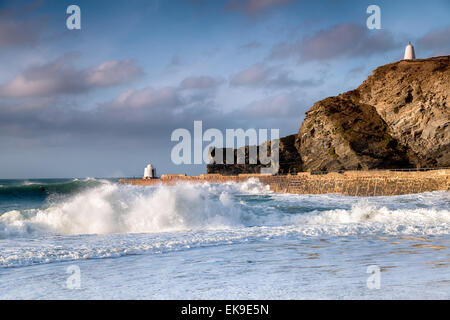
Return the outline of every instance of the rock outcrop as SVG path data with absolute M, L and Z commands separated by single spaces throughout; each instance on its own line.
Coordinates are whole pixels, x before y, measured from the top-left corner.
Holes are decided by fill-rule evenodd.
M 325 99 L 315 104 L 307 113 L 298 135 L 299 139 L 298 146 L 304 168 L 310 171 L 331 171 L 385 168 L 399 168 L 411 166 L 406 154 L 406 148 L 391 136 L 388 126 L 373 106 L 353 100 L 353 95 L 349 93 Z
M 380 67 L 357 89 L 360 101 L 373 106 L 388 125 L 392 136 L 408 149 L 408 156 L 412 164 L 416 167 L 450 167 L 450 56 L 408 61 L 402 61 Z
M 231 163 L 227 163 L 226 158 L 226 149 L 218 148 L 213 149 L 210 154 L 212 158 L 216 155 L 216 152 L 222 152 L 222 163 L 212 163 L 207 166 L 207 173 L 211 174 L 214 173 L 219 173 L 225 175 L 232 175 L 256 173 L 260 173 L 262 167 L 269 167 L 270 165 L 261 164 L 258 158 L 257 164 L 250 164 L 249 157 L 249 146 L 242 148 L 245 155 L 245 164 L 238 164 L 238 150 L 233 150 L 233 160 Z M 295 174 L 302 171 L 302 167 L 301 158 L 296 147 L 295 140 L 297 139 L 297 135 L 291 135 L 280 139 L 279 140 L 279 163 L 280 165 L 279 174 Z M 262 151 L 267 152 L 268 159 L 270 156 L 271 144 L 270 140 Z M 257 149 L 258 154 L 260 154 L 260 145 Z
M 308 111 L 297 135 L 290 136 L 280 139 L 280 174 L 291 173 L 302 171 L 333 171 L 363 169 L 422 168 L 450 167 L 450 56 L 426 59 L 404 60 L 379 67 L 358 88 L 335 97 L 330 97 L 318 102 Z M 211 163 L 208 167 L 208 173 L 217 173 L 230 174 L 259 172 L 261 165 L 243 165 L 236 167 L 229 165 L 219 166 Z

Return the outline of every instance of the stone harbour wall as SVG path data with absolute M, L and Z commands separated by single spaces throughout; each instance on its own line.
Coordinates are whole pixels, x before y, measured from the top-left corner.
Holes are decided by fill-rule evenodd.
M 438 191 L 450 191 L 450 169 L 442 169 L 440 170 L 402 172 L 404 171 L 349 171 L 341 173 L 314 174 L 303 172 L 296 175 L 281 175 L 277 176 L 254 174 L 242 174 L 235 176 L 226 176 L 218 174 L 206 174 L 198 176 L 174 175 L 164 175 L 159 179 L 121 179 L 118 183 L 145 186 L 163 184 L 171 185 L 182 182 L 197 183 L 211 183 L 244 182 L 251 178 L 256 178 L 262 183 L 270 186 L 271 191 L 281 193 L 304 194 L 340 194 L 352 196 L 384 196 L 409 194 Z

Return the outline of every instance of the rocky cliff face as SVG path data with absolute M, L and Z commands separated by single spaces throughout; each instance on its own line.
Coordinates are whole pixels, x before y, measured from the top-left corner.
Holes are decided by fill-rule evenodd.
M 299 131 L 299 152 L 305 169 L 312 171 L 333 171 L 337 170 L 412 167 L 430 168 L 450 166 L 450 99 L 450 56 L 419 60 L 401 61 L 377 68 L 369 78 L 357 89 L 338 96 L 325 99 L 317 103 L 308 111 Z
M 390 133 L 388 126 L 373 106 L 354 101 L 352 94 L 344 94 L 337 97 L 330 97 L 315 104 L 307 113 L 299 132 L 297 145 L 299 149 L 304 168 L 310 171 L 330 171 L 384 168 L 392 168 L 409 167 L 410 163 L 406 155 L 406 148 L 399 143 Z
M 362 169 L 417 168 L 450 167 L 450 56 L 398 62 L 379 67 L 358 88 L 335 97 L 330 97 L 318 102 L 308 111 L 297 135 L 283 138 L 283 149 L 280 142 L 280 173 L 294 173 L 300 171 L 332 171 Z M 259 168 L 252 168 L 243 166 L 237 173 L 258 172 Z M 211 165 L 207 167 L 209 173 L 224 173 L 222 169 Z
M 416 167 L 450 167 L 450 56 L 420 60 L 404 61 L 383 66 L 379 68 L 357 89 L 361 102 L 374 106 L 379 114 L 386 122 L 393 137 L 408 148 L 408 156 L 412 164 Z

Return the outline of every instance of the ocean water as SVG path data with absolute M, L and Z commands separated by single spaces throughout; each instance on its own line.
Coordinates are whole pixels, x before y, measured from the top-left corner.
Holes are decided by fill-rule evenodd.
M 54 180 L 0 180 L 0 299 L 7 299 L 450 299 L 450 192 L 440 192 L 388 197 L 350 197 L 338 195 L 293 195 L 272 193 L 255 179 L 245 183 L 209 184 L 180 184 L 173 186 L 144 187 L 119 185 L 113 180 L 91 179 L 58 179 Z

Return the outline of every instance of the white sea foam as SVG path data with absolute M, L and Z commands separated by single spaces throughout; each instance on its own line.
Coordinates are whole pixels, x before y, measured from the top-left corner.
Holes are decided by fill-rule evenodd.
M 155 233 L 194 230 L 217 230 L 255 226 L 260 227 L 295 227 L 298 232 L 308 234 L 324 233 L 341 234 L 352 234 L 356 232 L 405 233 L 450 233 L 450 211 L 445 206 L 448 193 L 439 193 L 434 197 L 444 198 L 444 203 L 437 207 L 431 206 L 419 207 L 397 204 L 391 200 L 384 201 L 391 206 L 377 204 L 374 200 L 325 195 L 319 196 L 279 195 L 271 193 L 254 179 L 245 183 L 230 183 L 221 185 L 207 184 L 179 184 L 175 186 L 142 187 L 124 186 L 111 183 L 106 183 L 55 203 L 45 209 L 38 209 L 6 212 L 0 216 L 0 238 L 49 234 L 63 235 L 98 234 Z M 353 202 L 352 207 L 338 208 L 343 199 L 347 202 Z
M 272 193 L 255 180 L 246 183 L 208 184 L 178 184 L 174 186 L 142 187 L 105 183 L 53 203 L 47 209 L 13 210 L 0 215 L 0 239 L 8 239 L 13 242 L 0 242 L 0 266 L 6 267 L 80 259 L 117 257 L 130 254 L 157 253 L 202 247 L 242 243 L 257 239 L 270 239 L 284 237 L 299 240 L 316 236 L 425 235 L 450 234 L 449 192 L 443 192 L 393 197 L 365 198 L 346 197 L 337 195 L 289 195 Z M 96 234 L 105 236 L 90 236 L 85 234 Z M 56 244 L 62 240 L 62 247 Z
M 11 211 L 0 215 L 0 238 L 7 238 L 12 236 L 42 233 L 47 233 L 64 235 L 83 234 L 99 234 L 122 233 L 157 232 L 175 231 L 193 229 L 214 229 L 240 225 L 240 216 L 242 212 L 230 201 L 225 201 L 226 194 L 221 195 L 222 202 L 208 196 L 208 192 L 217 193 L 212 185 L 200 185 L 184 184 L 173 187 L 164 186 L 156 188 L 130 187 L 113 184 L 104 184 L 96 188 L 89 189 L 70 198 L 52 205 L 46 209 L 38 209 L 27 211 Z
M 36 182 L 33 182 L 26 180 L 24 181 L 23 181 L 21 185 L 24 186 L 36 185 L 40 183 Z
M 334 195 L 294 195 L 273 193 L 254 179 L 246 183 L 206 184 L 183 184 L 153 187 L 125 186 L 103 181 L 55 197 L 49 196 L 46 207 L 15 210 L 0 214 L 0 272 L 2 276 L 0 298 L 90 298 L 94 297 L 105 298 L 185 298 L 185 291 L 196 298 L 247 298 L 251 291 L 253 298 L 353 297 L 361 298 L 376 291 L 384 299 L 387 292 L 394 297 L 411 298 L 411 290 L 416 290 L 416 297 L 448 297 L 445 271 L 450 233 L 450 192 L 440 192 L 390 197 L 363 198 Z M 365 291 L 366 272 L 368 264 L 376 264 L 383 268 L 383 290 Z M 67 290 L 61 285 L 67 282 L 66 266 L 76 264 L 82 271 L 82 290 Z M 349 294 L 349 284 L 357 284 Z M 39 265 L 33 268 L 20 268 L 28 265 Z

